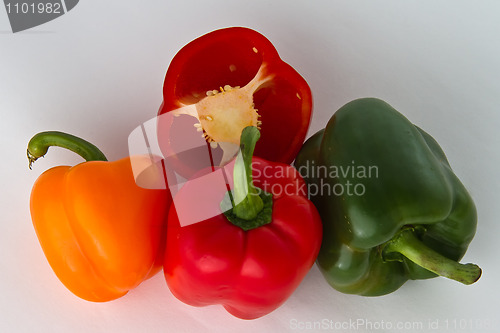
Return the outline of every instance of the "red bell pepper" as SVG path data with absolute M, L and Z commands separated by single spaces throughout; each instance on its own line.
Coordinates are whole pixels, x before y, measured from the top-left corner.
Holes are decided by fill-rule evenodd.
M 238 150 L 241 131 L 248 126 L 257 126 L 261 131 L 261 139 L 255 150 L 255 155 L 269 160 L 290 164 L 297 154 L 306 136 L 311 117 L 312 107 L 312 98 L 310 89 L 305 80 L 289 65 L 281 60 L 276 50 L 269 40 L 259 33 L 248 28 L 234 27 L 214 31 L 198 38 L 188 44 L 179 51 L 173 59 L 166 74 L 163 91 L 163 102 L 158 115 L 173 111 L 178 115 L 187 114 L 193 117 L 193 135 L 203 135 L 215 150 L 218 145 L 223 151 L 223 162 L 229 160 Z M 161 147 L 163 152 L 167 150 L 180 151 L 175 145 L 175 139 L 169 138 L 168 119 L 159 117 L 158 134 L 159 142 L 168 147 Z M 182 136 L 186 137 L 189 133 L 184 132 Z
M 193 209 L 193 199 L 199 192 L 195 182 L 187 182 L 176 195 L 177 203 L 171 206 L 168 219 L 164 274 L 170 290 L 181 301 L 194 306 L 221 304 L 234 316 L 245 319 L 254 319 L 267 314 L 281 305 L 292 293 L 312 266 L 319 251 L 322 234 L 321 221 L 316 209 L 306 197 L 304 181 L 296 170 L 291 166 L 254 157 L 252 162 L 252 154 L 260 133 L 256 127 L 246 127 L 241 136 L 241 152 L 234 165 L 234 185 L 229 181 L 232 192 L 214 190 L 213 195 L 202 200 L 206 208 L 207 202 L 221 207 L 220 214 L 197 223 L 184 226 L 175 210 Z

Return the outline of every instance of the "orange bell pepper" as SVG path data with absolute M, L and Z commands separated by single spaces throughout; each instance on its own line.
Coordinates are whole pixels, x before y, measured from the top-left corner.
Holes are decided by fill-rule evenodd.
M 34 136 L 28 146 L 28 157 L 31 165 L 38 157 L 45 155 L 49 146 L 59 146 L 67 148 L 81 155 L 88 161 L 72 167 L 66 166 L 55 167 L 43 173 L 34 184 L 31 195 L 30 206 L 33 224 L 41 246 L 50 265 L 61 282 L 73 293 L 83 299 L 90 301 L 102 302 L 119 298 L 161 269 L 163 253 L 166 217 L 171 201 L 171 197 L 167 190 L 153 190 L 141 188 L 136 184 L 131 164 L 131 157 L 112 162 L 106 162 L 106 158 L 95 146 L 79 138 L 60 132 L 43 132 Z

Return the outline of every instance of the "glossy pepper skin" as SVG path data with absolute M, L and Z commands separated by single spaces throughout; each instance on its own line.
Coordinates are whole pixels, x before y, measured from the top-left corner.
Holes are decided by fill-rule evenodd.
M 68 148 L 82 155 L 89 161 L 73 166 L 58 166 L 45 171 L 36 181 L 31 192 L 30 207 L 33 224 L 41 246 L 50 265 L 59 279 L 73 294 L 88 301 L 101 302 L 113 300 L 122 296 L 145 280 L 157 273 L 161 268 L 163 256 L 165 220 L 171 199 L 166 190 L 147 190 L 136 186 L 130 157 L 108 163 L 98 149 L 82 140 L 60 132 L 45 132 L 37 135 L 30 141 L 28 152 L 30 163 L 46 153 L 48 146 L 56 145 Z
M 290 164 L 298 153 L 307 133 L 312 113 L 312 98 L 310 88 L 304 79 L 289 65 L 282 60 L 269 40 L 261 34 L 251 29 L 239 27 L 233 27 L 214 31 L 195 39 L 180 50 L 172 60 L 165 77 L 163 92 L 163 103 L 159 111 L 159 115 L 174 111 L 180 114 L 189 114 L 192 122 L 201 132 L 197 132 L 193 126 L 192 136 L 203 134 L 214 147 L 218 143 L 225 153 L 232 155 L 225 143 L 232 143 L 237 151 L 242 128 L 249 126 L 257 126 L 261 131 L 261 138 L 255 149 L 255 155 L 268 160 Z M 158 135 L 160 144 L 169 142 L 175 151 L 181 151 L 175 147 L 175 138 L 169 138 L 164 126 L 171 126 L 166 118 L 159 117 Z M 169 146 L 162 146 L 162 150 L 168 150 Z M 182 133 L 184 137 L 191 133 Z
M 315 206 L 306 198 L 304 182 L 296 170 L 288 165 L 266 161 L 254 156 L 252 166 L 253 184 L 272 194 L 272 212 L 264 224 L 247 230 L 231 222 L 222 211 L 219 215 L 194 224 L 183 226 L 179 220 L 175 209 L 176 205 L 172 205 L 168 218 L 167 245 L 164 266 L 164 274 L 169 287 L 173 294 L 182 301 L 193 306 L 203 306 L 213 304 L 222 304 L 229 313 L 243 319 L 253 319 L 266 315 L 281 305 L 293 292 L 314 263 L 321 243 L 321 222 Z M 189 198 L 196 194 L 197 189 L 187 182 L 178 194 L 181 198 L 180 202 L 189 202 Z M 223 191 L 205 199 L 218 206 L 225 194 Z M 253 222 L 239 220 L 244 225 Z
M 323 223 L 323 242 L 317 262 L 328 283 L 340 292 L 370 296 L 383 295 L 393 292 L 409 279 L 422 279 L 434 277 L 438 274 L 468 284 L 475 282 L 482 273 L 478 266 L 471 264 L 463 265 L 457 263 L 463 256 L 475 233 L 477 220 L 475 206 L 469 194 L 451 169 L 443 151 L 435 140 L 428 134 L 408 121 L 405 117 L 386 103 L 377 99 L 367 98 L 353 101 L 345 105 L 334 114 L 325 128 L 306 141 L 294 164 L 315 191 L 323 185 L 323 190 L 312 198 L 321 215 Z M 355 193 L 354 184 L 363 184 Z M 370 176 L 367 171 L 371 167 L 376 167 Z M 354 174 L 347 167 L 356 168 Z M 352 186 L 348 195 L 348 181 Z

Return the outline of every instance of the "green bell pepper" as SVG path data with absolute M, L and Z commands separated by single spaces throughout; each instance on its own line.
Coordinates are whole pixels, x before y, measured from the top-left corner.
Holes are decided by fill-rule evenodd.
M 457 263 L 465 253 L 475 233 L 477 217 L 474 203 L 467 191 L 451 169 L 443 151 L 434 139 L 385 102 L 377 99 L 366 98 L 353 101 L 345 105 L 334 114 L 325 128 L 307 140 L 295 161 L 295 166 L 306 180 L 310 196 L 321 214 L 323 225 L 323 241 L 317 263 L 329 284 L 341 292 L 369 296 L 383 295 L 395 291 L 409 279 L 426 279 L 439 275 L 467 284 L 475 283 L 482 273 L 478 265 Z

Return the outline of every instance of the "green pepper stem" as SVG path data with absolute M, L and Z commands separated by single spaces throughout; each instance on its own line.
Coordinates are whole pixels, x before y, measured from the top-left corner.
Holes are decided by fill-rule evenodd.
M 260 137 L 260 132 L 256 127 L 250 126 L 243 129 L 240 141 L 240 151 L 236 159 L 233 174 L 234 185 L 233 198 L 234 203 L 233 212 L 237 217 L 246 220 L 254 219 L 263 208 L 264 206 L 263 202 L 259 194 L 259 190 L 253 185 L 252 168 L 251 166 L 253 154 L 256 143 Z
M 436 274 L 462 283 L 468 285 L 477 281 L 480 277 L 482 272 L 480 267 L 474 264 L 461 264 L 442 255 L 425 245 L 414 233 L 413 229 L 409 228 L 403 230 L 393 239 L 386 244 L 383 249 L 383 255 L 388 256 L 400 254 L 416 264 Z
M 36 134 L 28 143 L 27 154 L 29 161 L 29 168 L 31 169 L 33 162 L 47 153 L 49 147 L 56 146 L 68 149 L 76 153 L 82 157 L 87 161 L 107 161 L 105 155 L 95 146 L 87 141 L 72 135 L 66 133 L 55 131 L 47 131 Z

